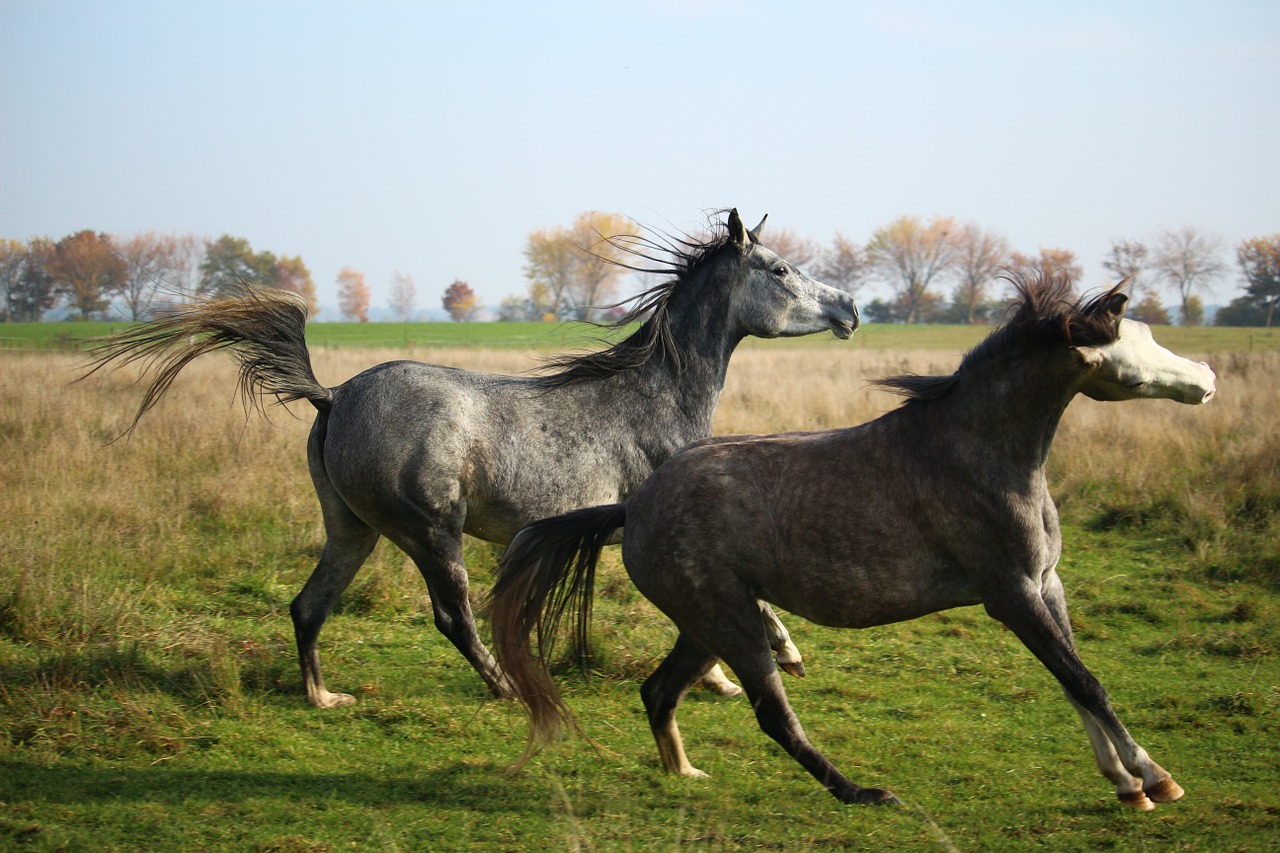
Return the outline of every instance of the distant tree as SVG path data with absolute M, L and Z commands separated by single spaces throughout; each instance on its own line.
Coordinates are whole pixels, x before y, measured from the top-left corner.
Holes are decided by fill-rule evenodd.
M 503 299 L 497 311 L 497 320 L 504 322 L 528 321 L 541 319 L 536 307 L 530 298 L 511 294 Z
M 122 290 L 127 273 L 125 264 L 109 236 L 86 229 L 64 238 L 55 244 L 53 261 L 47 270 L 51 277 L 56 291 L 66 298 L 81 319 L 86 320 L 105 311 L 112 297 Z
M 345 318 L 362 322 L 368 322 L 368 314 L 371 298 L 371 291 L 366 282 L 364 274 L 348 266 L 344 266 L 339 272 L 336 279 L 339 309 Z
M 638 227 L 621 215 L 592 211 L 580 215 L 568 236 L 577 250 L 575 273 L 569 285 L 568 292 L 573 304 L 574 318 L 593 322 L 597 311 L 617 301 L 619 282 L 626 269 L 623 265 L 628 254 L 616 238 L 637 235 Z
M 276 260 L 271 272 L 271 282 L 281 289 L 294 293 L 303 298 L 307 305 L 308 317 L 315 317 L 319 312 L 318 300 L 313 279 L 309 270 L 299 256 L 293 257 L 282 257 Z
M 1048 278 L 1063 275 L 1074 289 L 1078 289 L 1079 283 L 1083 277 L 1083 267 L 1077 259 L 1075 253 L 1069 250 L 1054 248 L 1041 248 L 1037 257 L 1014 252 L 1010 261 L 1014 269 Z
M 524 271 L 529 284 L 529 300 L 533 308 L 533 313 L 539 318 L 559 319 L 567 300 L 569 289 L 576 271 L 577 251 L 568 236 L 565 228 L 540 228 L 531 233 L 524 251 L 526 262 Z
M 625 270 L 626 250 L 617 238 L 636 234 L 639 228 L 622 216 L 590 210 L 580 216 L 573 227 L 542 228 L 531 233 L 524 253 L 526 258 L 525 274 L 529 284 L 529 300 L 535 307 L 536 314 L 544 318 L 592 320 L 596 310 L 615 300 L 618 283 Z
M 1146 290 L 1139 300 L 1130 300 L 1126 314 L 1132 318 L 1151 325 L 1170 325 L 1171 319 L 1168 311 L 1161 303 L 1157 293 L 1153 290 Z
M 412 275 L 394 272 L 392 278 L 389 306 L 396 317 L 405 322 L 413 319 L 416 309 L 416 284 Z
M 813 242 L 799 237 L 792 230 L 768 228 L 763 233 L 762 243 L 793 266 L 813 272 L 811 265 L 822 258 L 822 253 L 818 245 Z
M 924 224 L 917 217 L 903 216 L 875 232 L 867 246 L 867 253 L 872 269 L 893 288 L 902 312 L 902 321 L 908 323 L 923 321 L 921 309 L 926 303 L 928 289 L 935 279 L 952 269 L 956 260 L 957 239 L 954 218 L 937 217 Z
M 180 291 L 188 257 L 187 246 L 178 238 L 149 231 L 126 237 L 116 237 L 115 242 L 126 266 L 126 275 L 121 294 L 131 320 L 142 319 L 149 314 L 157 300 L 164 302 L 166 294 L 176 298 Z
M 1156 273 L 1178 295 L 1180 302 L 1180 317 L 1185 326 L 1188 315 L 1188 302 L 1192 295 L 1203 289 L 1224 274 L 1227 268 L 1220 258 L 1223 248 L 1221 239 L 1201 233 L 1190 225 L 1177 229 L 1162 229 L 1155 242 L 1151 264 Z
M 153 313 L 174 305 L 191 301 L 197 297 L 212 295 L 203 291 L 201 268 L 209 241 L 192 234 L 171 236 L 173 257 L 172 264 L 163 283 L 159 288 L 152 306 Z
M 819 280 L 852 296 L 856 296 L 871 272 L 869 259 L 864 248 L 845 237 L 842 233 L 837 232 L 830 247 L 819 252 L 812 271 Z
M 55 242 L 47 238 L 39 237 L 28 240 L 16 281 L 6 295 L 6 304 L 8 319 L 21 322 L 32 322 L 41 320 L 44 313 L 57 303 L 58 295 L 51 272 L 56 254 Z
M 992 284 L 1002 269 L 1009 264 L 1012 253 L 1007 240 L 1001 235 L 984 229 L 974 223 L 967 223 L 958 228 L 954 235 L 955 245 L 954 270 L 957 286 L 953 294 L 953 310 L 951 318 L 954 322 L 969 324 L 988 322 L 991 318 L 992 307 L 989 296 Z
M 1220 326 L 1237 327 L 1252 326 L 1261 327 L 1267 325 L 1267 310 L 1250 297 L 1246 295 L 1235 298 L 1226 306 L 1219 308 L 1214 317 L 1214 325 Z
M 1237 248 L 1237 260 L 1245 279 L 1246 300 L 1257 308 L 1263 320 L 1262 325 L 1270 328 L 1275 320 L 1276 307 L 1280 304 L 1280 233 L 1268 236 L 1244 240 Z
M 13 318 L 12 299 L 18 291 L 27 254 L 25 245 L 20 241 L 0 237 L 0 322 L 10 322 Z
M 480 302 L 472 288 L 464 281 L 458 279 L 451 283 L 444 293 L 442 299 L 443 308 L 449 313 L 452 320 L 459 322 L 471 321 L 480 307 Z
M 906 293 L 900 293 L 890 300 L 878 298 L 869 303 L 863 312 L 868 323 L 907 323 L 908 310 L 913 311 L 913 323 L 940 323 L 949 322 L 946 300 L 940 295 L 930 292 L 925 292 L 919 296 L 913 304 L 909 304 Z
M 218 240 L 206 243 L 203 257 L 199 263 L 200 275 L 198 289 L 202 295 L 217 297 L 233 294 L 246 284 L 280 288 L 299 295 L 307 303 L 308 316 L 313 317 L 319 310 L 314 283 L 310 272 L 300 257 L 277 257 L 270 251 L 254 252 L 248 240 L 223 234 Z
M 1150 252 L 1145 244 L 1137 240 L 1113 239 L 1101 265 L 1118 281 L 1130 278 L 1129 291 L 1134 303 L 1146 295 L 1149 289 L 1141 274 L 1147 269 Z
M 255 253 L 247 239 L 234 237 L 225 234 L 206 244 L 205 253 L 200 265 L 200 291 L 204 294 L 215 298 L 233 294 L 245 285 L 257 284 L 267 286 L 274 286 L 275 256 L 269 253 Z

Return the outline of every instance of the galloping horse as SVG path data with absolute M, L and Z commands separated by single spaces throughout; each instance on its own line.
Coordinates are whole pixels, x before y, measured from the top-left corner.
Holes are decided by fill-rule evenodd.
M 640 690 L 664 768 L 683 775 L 703 775 L 688 762 L 675 721 L 676 708 L 689 686 L 719 658 L 733 668 L 751 700 L 760 726 L 842 802 L 897 803 L 890 791 L 854 785 L 810 744 L 788 703 L 761 624 L 757 600 L 765 600 L 822 625 L 857 628 L 908 620 L 942 609 L 978 604 L 1011 629 L 1058 680 L 1082 719 L 1099 767 L 1123 802 L 1145 810 L 1180 797 L 1184 790 L 1128 735 L 1100 684 L 1077 658 L 1058 566 L 1062 545 L 1056 509 L 1048 489 L 1044 467 L 1059 420 L 1076 393 L 1106 401 L 1159 397 L 1199 405 L 1215 395 L 1215 377 L 1209 366 L 1184 359 L 1155 344 L 1147 325 L 1121 317 L 1126 299 L 1117 287 L 1088 302 L 1070 302 L 1066 281 L 1011 278 L 1020 296 L 1010 320 L 970 352 L 950 377 L 903 376 L 877 382 L 906 396 L 904 405 L 864 425 L 822 432 L 710 438 L 668 459 L 625 503 L 585 509 L 533 524 L 517 535 L 502 561 L 488 607 L 497 657 L 531 715 L 528 758 L 570 717 L 545 666 L 565 609 L 576 609 L 576 646 L 585 648 L 595 565 L 601 549 L 625 523 L 622 558 L 634 585 L 679 627 L 675 647 Z M 529 633 L 536 628 L 542 665 L 532 655 Z
M 409 361 L 393 361 L 374 366 L 332 389 L 315 379 L 304 337 L 305 303 L 278 290 L 248 287 L 237 298 L 208 300 L 108 339 L 98 347 L 91 373 L 108 365 L 141 361 L 154 375 L 130 428 L 157 402 L 186 364 L 206 352 L 229 348 L 240 363 L 239 388 L 247 403 L 271 394 L 281 402 L 307 399 L 318 410 L 308 443 L 308 466 L 323 513 L 326 541 L 317 566 L 290 607 L 307 700 L 326 709 L 355 702 L 354 696 L 325 689 L 316 641 L 326 616 L 383 535 L 411 556 L 428 586 L 436 626 L 463 654 L 498 697 L 510 695 L 508 683 L 479 637 L 470 605 L 462 547 L 463 533 L 502 545 L 534 519 L 627 497 L 657 465 L 683 446 L 709 434 L 731 354 L 743 338 L 805 335 L 830 330 L 840 339 L 850 338 L 860 320 L 850 296 L 808 278 L 759 242 L 760 225 L 748 231 L 735 208 L 717 234 L 703 244 L 673 237 L 663 244 L 631 236 L 611 238 L 672 278 L 639 295 L 620 325 L 651 315 L 631 336 L 603 351 L 556 360 L 550 375 L 525 377 L 484 374 Z M 796 672 L 800 656 L 767 604 L 758 609 L 783 662 Z M 737 692 L 715 667 L 708 682 L 723 693 Z

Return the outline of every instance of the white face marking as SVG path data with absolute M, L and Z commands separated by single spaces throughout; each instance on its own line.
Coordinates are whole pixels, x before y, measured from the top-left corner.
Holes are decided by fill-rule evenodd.
M 1144 398 L 1172 399 L 1183 403 L 1196 404 L 1208 402 L 1216 392 L 1216 377 L 1207 364 L 1182 358 L 1156 343 L 1148 326 L 1141 322 L 1129 319 L 1120 319 L 1120 338 L 1112 344 L 1085 349 L 1100 360 L 1082 388 L 1082 392 L 1094 399 L 1108 401 Z

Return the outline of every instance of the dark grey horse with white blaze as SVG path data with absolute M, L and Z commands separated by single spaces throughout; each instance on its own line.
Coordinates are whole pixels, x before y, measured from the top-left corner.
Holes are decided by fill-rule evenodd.
M 752 701 L 760 726 L 843 802 L 897 802 L 890 792 L 851 783 L 810 744 L 788 703 L 762 628 L 757 599 L 768 601 L 819 624 L 856 629 L 900 621 L 951 607 L 979 604 L 1010 628 L 1059 681 L 1084 722 L 1099 767 L 1124 803 L 1143 809 L 1179 798 L 1184 791 L 1130 736 L 1112 709 L 1104 689 L 1077 658 L 1057 564 L 1062 550 L 1057 514 L 1046 483 L 1045 464 L 1060 417 L 1077 393 L 1108 401 L 1161 397 L 1191 404 L 1207 402 L 1216 391 L 1210 367 L 1183 359 L 1156 344 L 1145 324 L 1121 318 L 1126 297 L 1116 288 L 1086 303 L 1070 302 L 1065 282 L 1013 280 L 1020 296 L 1010 320 L 967 355 L 951 377 L 897 377 L 876 383 L 906 395 L 906 404 L 864 425 L 824 432 L 709 438 L 665 461 L 626 503 L 586 509 L 538 522 L 518 534 L 503 558 L 489 605 L 495 653 L 532 717 L 528 758 L 570 717 L 545 666 L 561 615 L 575 609 L 579 651 L 587 639 L 593 571 L 602 546 L 625 524 L 621 553 L 631 581 L 680 629 L 676 646 L 640 690 L 664 768 L 683 775 L 702 775 L 687 760 L 675 720 L 676 708 L 688 687 L 719 658 L 732 667 Z M 542 663 L 534 658 L 529 634 L 536 629 Z
M 248 402 L 273 394 L 279 401 L 309 400 L 318 412 L 307 444 L 309 468 L 322 509 L 327 540 L 314 572 L 290 606 L 307 699 L 322 708 L 351 704 L 355 697 L 325 689 L 316 642 L 324 620 L 383 535 L 410 555 L 427 583 L 437 628 L 458 648 L 498 697 L 510 694 L 506 680 L 476 632 L 462 550 L 463 533 L 503 545 L 528 522 L 575 508 L 625 499 L 667 456 L 709 433 L 731 354 L 744 337 L 802 336 L 829 330 L 847 340 L 859 324 L 852 297 L 808 278 L 758 241 L 761 224 L 748 232 L 735 209 L 718 235 L 703 244 L 673 238 L 662 244 L 629 235 L 613 239 L 671 279 L 639 296 L 621 325 L 651 315 L 630 337 L 603 351 L 553 361 L 556 372 L 539 378 L 491 375 L 408 361 L 384 362 L 331 389 L 314 377 L 304 337 L 305 304 L 279 291 L 250 288 L 240 298 L 206 301 L 107 340 L 98 350 L 93 371 L 113 363 L 141 361 L 155 375 L 130 429 L 158 401 L 187 362 L 206 352 L 229 347 L 240 363 L 240 390 Z M 763 604 L 760 613 L 783 663 L 798 671 L 799 655 L 771 610 Z M 738 691 L 714 668 L 710 685 L 728 693 Z

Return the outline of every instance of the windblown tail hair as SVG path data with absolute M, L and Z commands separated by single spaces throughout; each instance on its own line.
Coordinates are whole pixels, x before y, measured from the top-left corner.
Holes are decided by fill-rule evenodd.
M 246 406 L 262 409 L 262 396 L 273 395 L 280 403 L 306 399 L 322 412 L 328 409 L 333 393 L 316 380 L 305 341 L 306 303 L 297 295 L 275 288 L 241 284 L 232 297 L 200 300 L 155 320 L 99 340 L 90 350 L 89 368 L 81 380 L 105 368 L 113 369 L 141 361 L 144 375 L 152 378 L 127 433 L 132 431 L 144 414 L 154 407 L 186 365 L 203 354 L 229 348 L 239 363 L 239 392 Z
M 595 569 L 603 546 L 625 522 L 625 504 L 617 504 L 582 509 L 530 524 L 518 533 L 499 563 L 498 576 L 485 608 L 491 626 L 495 656 L 530 718 L 530 733 L 524 754 L 514 767 L 519 768 L 559 733 L 562 723 L 575 724 L 548 670 L 562 618 L 568 610 L 574 613 L 572 641 L 574 655 L 581 665 L 587 659 Z M 536 659 L 530 644 L 534 631 L 538 640 Z

